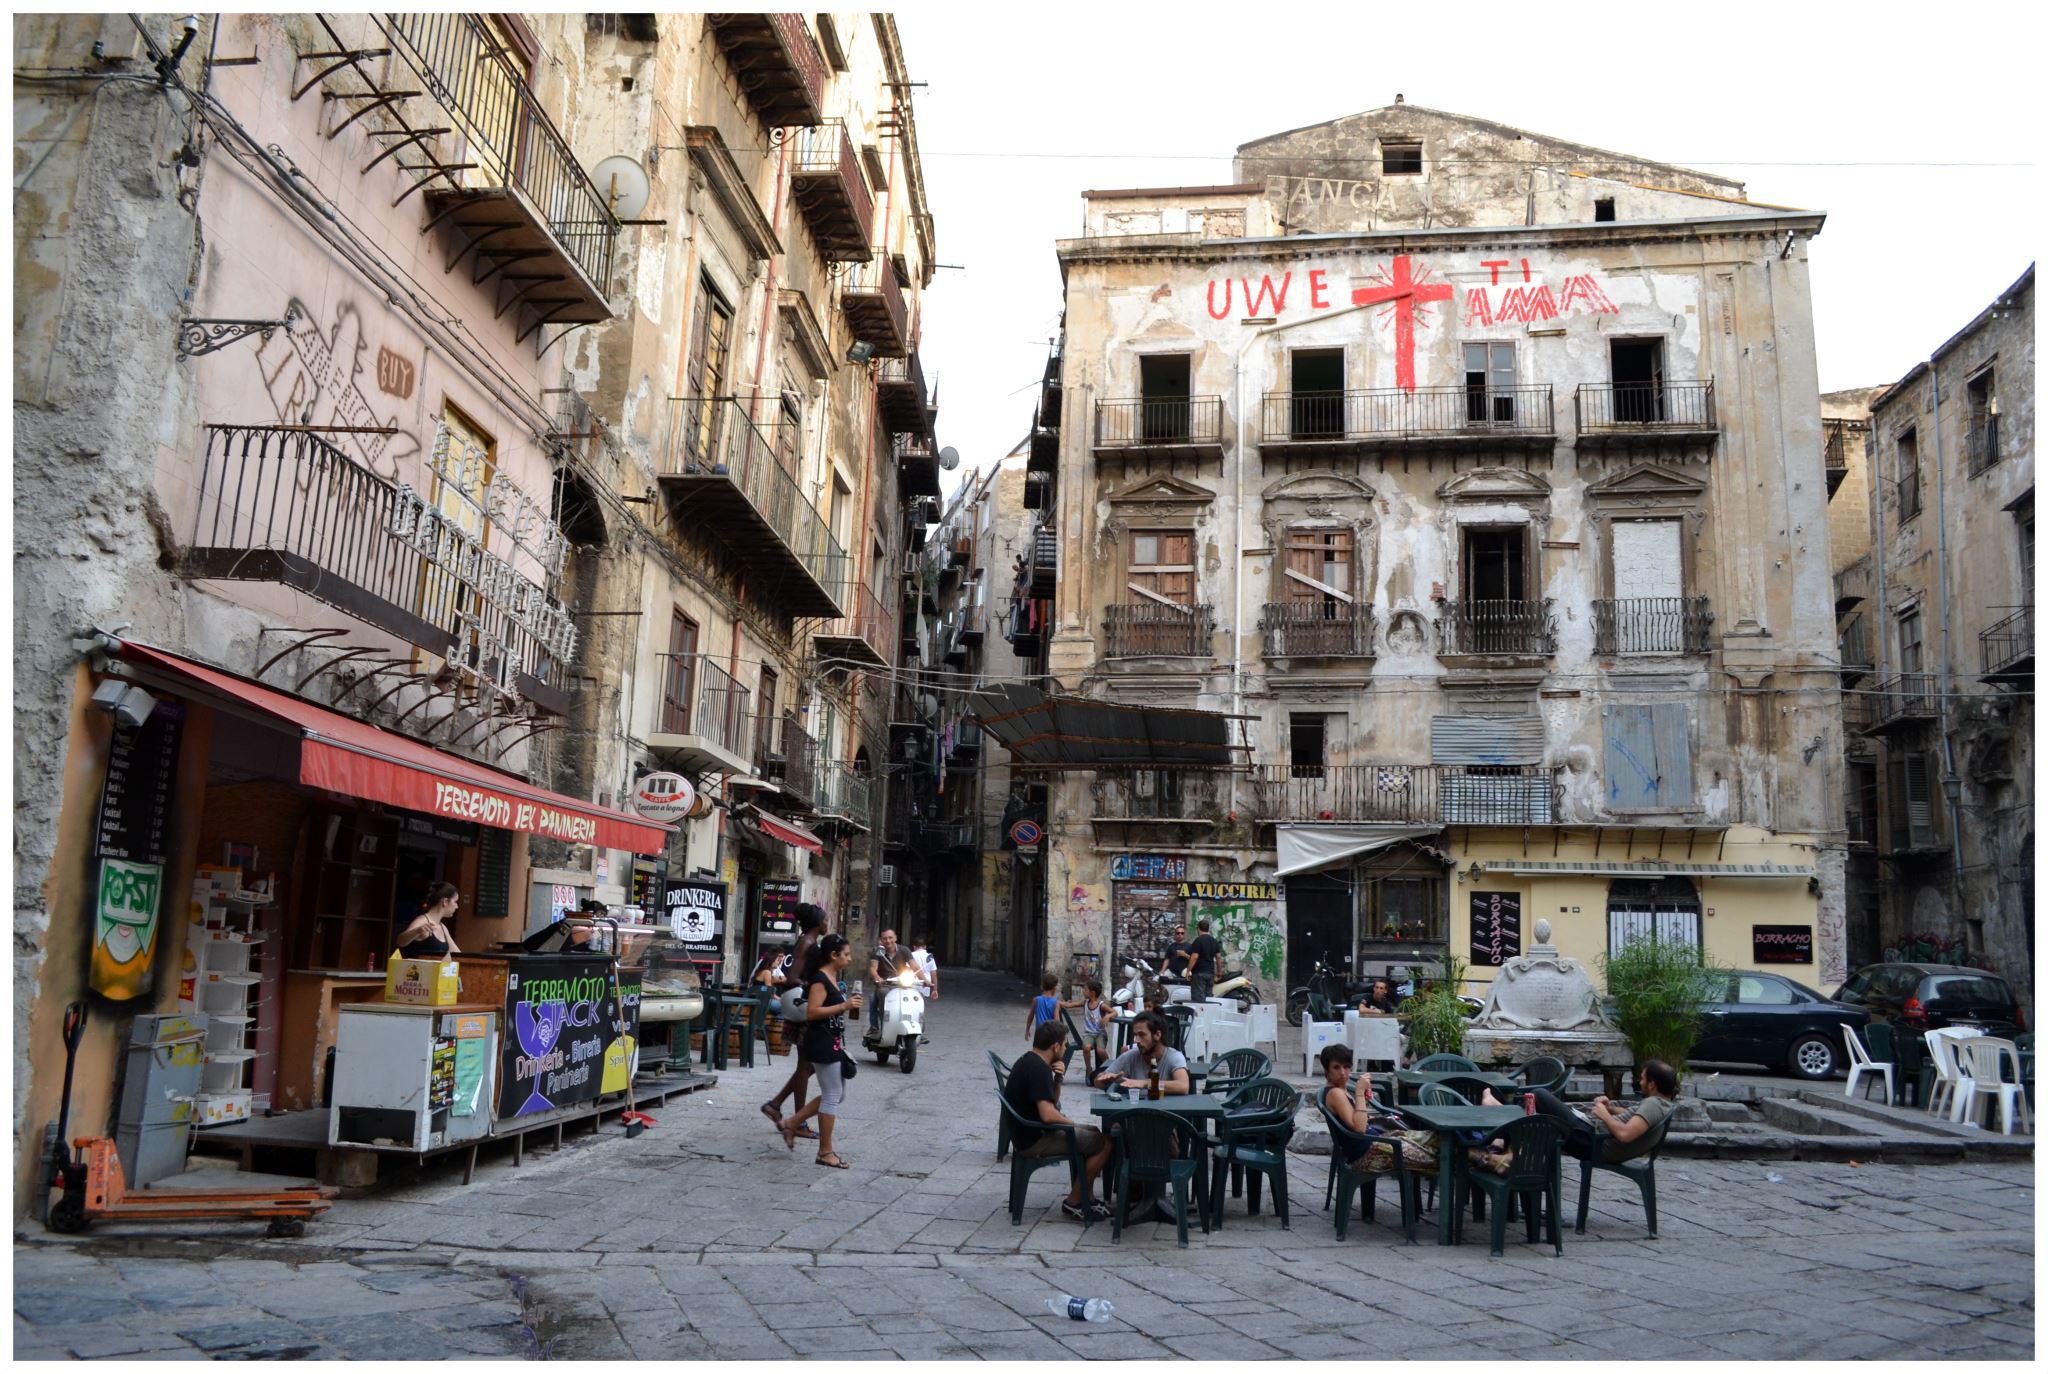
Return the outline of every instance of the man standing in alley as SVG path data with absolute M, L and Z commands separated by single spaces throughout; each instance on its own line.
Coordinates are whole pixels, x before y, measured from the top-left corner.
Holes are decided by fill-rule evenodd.
M 923 994 L 927 1001 L 926 1016 L 930 1011 L 929 1003 L 935 1001 L 938 994 L 936 961 L 927 948 L 928 941 L 921 935 L 912 939 L 909 958 L 911 966 L 918 970 L 923 987 Z M 920 1044 L 928 1044 L 928 1037 L 921 1037 Z
M 1197 922 L 1197 936 L 1189 947 L 1191 958 L 1189 973 L 1192 1001 L 1206 1001 L 1211 995 L 1216 977 L 1221 946 L 1211 933 L 1210 923 L 1206 918 Z

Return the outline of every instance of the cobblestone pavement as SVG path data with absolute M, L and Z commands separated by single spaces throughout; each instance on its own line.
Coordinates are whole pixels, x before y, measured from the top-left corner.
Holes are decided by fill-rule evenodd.
M 1499 1261 L 1481 1244 L 1404 1246 L 1392 1204 L 1338 1246 L 1321 1205 L 1325 1157 L 1291 1157 L 1292 1229 L 1233 1200 L 1223 1230 L 1178 1249 L 1170 1226 L 1129 1227 L 1122 1242 L 1059 1216 L 1060 1170 L 1035 1175 L 1022 1227 L 1006 1214 L 1007 1165 L 995 1162 L 987 1048 L 1010 1060 L 1023 1050 L 1027 988 L 1012 979 L 953 972 L 928 1021 L 931 1042 L 908 1077 L 863 1055 L 838 1127 L 849 1171 L 816 1168 L 809 1141 L 789 1154 L 758 1111 L 791 1061 L 727 1070 L 717 1088 L 671 1101 L 654 1129 L 628 1143 L 615 1123 L 511 1169 L 508 1155 L 481 1168 L 472 1187 L 447 1170 L 338 1206 L 297 1242 L 109 1230 L 59 1241 L 25 1227 L 14 1250 L 17 1356 L 300 1355 L 605 1358 L 1234 1358 L 1487 1355 L 1516 1357 L 2027 1358 L 2034 1352 L 2032 1163 L 1893 1165 L 1667 1159 L 1658 1167 L 1660 1239 L 1647 1240 L 1632 1187 L 1599 1177 L 1587 1235 L 1565 1234 L 1564 1256 L 1511 1239 Z M 1114 1300 L 1111 1321 L 1081 1324 L 1047 1314 L 1043 1300 L 1060 1291 Z

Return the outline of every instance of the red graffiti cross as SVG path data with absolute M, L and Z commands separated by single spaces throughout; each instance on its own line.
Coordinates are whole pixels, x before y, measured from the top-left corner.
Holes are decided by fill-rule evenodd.
M 1383 276 L 1384 285 L 1356 288 L 1352 293 L 1352 304 L 1359 306 L 1391 301 L 1395 308 L 1396 381 L 1400 388 L 1412 391 L 1416 388 L 1414 361 L 1414 321 L 1417 308 L 1430 302 L 1450 300 L 1453 288 L 1447 283 L 1425 284 L 1411 277 L 1410 257 L 1400 254 L 1393 261 L 1391 278 Z

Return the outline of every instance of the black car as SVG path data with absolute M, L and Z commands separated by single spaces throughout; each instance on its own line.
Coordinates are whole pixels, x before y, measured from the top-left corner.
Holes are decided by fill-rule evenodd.
M 1784 976 L 1758 972 L 1731 973 L 1721 1002 L 1708 1006 L 1699 1038 L 1689 1056 L 1689 1060 L 1756 1064 L 1785 1069 L 1802 1078 L 1827 1079 L 1846 1063 L 1843 1027 L 1861 1029 L 1871 1017 L 1863 1008 L 1842 1004 Z
M 1877 963 L 1858 969 L 1835 994 L 1838 1002 L 1865 1009 L 1873 1020 L 1890 1021 L 1906 1029 L 1923 1031 L 1955 1025 L 1981 1028 L 1986 1034 L 2008 1038 L 2025 1028 L 2025 1017 L 2009 984 L 1997 973 L 1969 967 L 1912 963 Z

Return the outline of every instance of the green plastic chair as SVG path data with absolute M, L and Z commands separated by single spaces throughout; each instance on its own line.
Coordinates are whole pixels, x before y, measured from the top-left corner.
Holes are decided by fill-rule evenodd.
M 691 1025 L 705 1036 L 704 1061 L 708 1067 L 722 1071 L 728 1069 L 727 1031 L 729 1024 L 729 1011 L 726 998 L 721 988 L 715 985 L 708 985 L 703 988 L 704 1007 L 702 1013 Z
M 1069 1167 L 1071 1185 L 1078 1190 L 1086 1176 L 1084 1159 L 1078 1145 L 1078 1127 L 1073 1124 L 1053 1125 L 1026 1121 L 999 1090 L 995 1095 L 1004 1121 L 1013 1131 L 1019 1125 L 1062 1134 L 1065 1144 L 1065 1152 L 1041 1156 L 1028 1156 L 1019 1149 L 1011 1153 L 1009 1209 L 1013 1226 L 1020 1225 L 1031 1175 L 1042 1168 L 1063 1164 Z M 1084 1199 L 1083 1220 L 1084 1228 L 1090 1224 L 1089 1210 Z
M 1588 1215 L 1591 1181 L 1596 1171 L 1604 1171 L 1625 1177 L 1636 1183 L 1641 1193 L 1649 1238 L 1657 1238 L 1656 1198 L 1654 1164 L 1673 1119 L 1668 1117 L 1650 1130 L 1648 1146 L 1644 1153 L 1625 1161 L 1610 1163 L 1594 1159 L 1580 1160 L 1581 1175 L 1575 1234 L 1584 1234 Z
M 739 1029 L 739 1063 L 746 1068 L 754 1067 L 757 1040 L 765 1040 L 767 1021 L 770 1010 L 770 995 L 764 990 L 744 992 L 726 991 L 721 998 L 727 1008 L 728 1035 L 721 1035 L 721 1044 L 729 1038 L 729 1029 Z
M 1226 1052 L 1215 1060 L 1207 1077 L 1205 1091 L 1228 1098 L 1239 1088 L 1266 1075 L 1272 1067 L 1272 1060 L 1263 1052 L 1253 1048 L 1238 1048 Z
M 1422 1207 L 1420 1191 L 1423 1176 L 1409 1170 L 1402 1151 L 1397 1147 L 1393 1150 L 1394 1164 L 1390 1171 L 1363 1173 L 1350 1168 L 1346 1160 L 1347 1146 L 1365 1149 L 1368 1139 L 1344 1126 L 1319 1097 L 1315 1103 L 1330 1130 L 1332 1146 L 1330 1188 L 1335 1198 L 1334 1220 L 1336 1237 L 1341 1243 L 1346 1237 L 1352 1198 L 1357 1195 L 1361 1204 L 1361 1220 L 1370 1221 L 1375 1217 L 1377 1186 L 1382 1179 L 1394 1180 L 1400 1199 L 1402 1224 L 1407 1244 L 1415 1244 L 1417 1224 Z M 1330 1194 L 1326 1194 L 1326 1207 L 1330 1207 Z
M 1463 1056 L 1449 1053 L 1431 1054 L 1413 1066 L 1414 1071 L 1447 1073 L 1452 1072 L 1476 1073 L 1480 1072 L 1479 1066 L 1473 1061 Z
M 1208 1188 L 1200 1158 L 1210 1142 L 1185 1119 L 1159 1108 L 1137 1107 L 1126 1112 L 1114 1120 L 1110 1132 L 1119 1144 L 1119 1159 L 1112 1213 L 1112 1242 L 1118 1240 L 1134 1182 L 1150 1182 L 1171 1190 L 1180 1248 L 1188 1247 L 1189 1190 L 1192 1185 L 1198 1220 L 1205 1235 L 1210 1231 Z
M 1504 1254 L 1505 1229 L 1511 1214 L 1511 1201 L 1519 1196 L 1530 1199 L 1524 1209 L 1529 1243 L 1538 1241 L 1539 1219 L 1545 1223 L 1556 1254 L 1562 1256 L 1560 1160 L 1565 1131 L 1562 1125 L 1546 1115 L 1522 1117 L 1495 1130 L 1488 1140 L 1503 1140 L 1514 1149 L 1514 1159 L 1505 1175 L 1469 1163 L 1453 1172 L 1460 1195 L 1476 1190 L 1493 1201 L 1491 1224 L 1491 1256 L 1500 1257 Z M 1454 1200 L 1457 1235 L 1462 1238 L 1464 1216 L 1458 1200 Z
M 1471 1106 L 1472 1101 L 1456 1090 L 1442 1083 L 1430 1083 L 1422 1086 L 1420 1092 L 1420 1103 L 1426 1106 Z
M 1002 1161 L 1010 1149 L 1011 1141 L 1010 1121 L 1009 1114 L 999 1114 L 997 1156 L 998 1162 Z M 995 1073 L 998 1095 L 1005 1088 L 1010 1069 L 993 1050 L 988 1050 L 986 1055 Z
M 1311 990 L 1308 995 L 1307 1008 L 1307 1018 L 1320 1022 L 1334 1022 L 1342 1019 L 1324 992 Z
M 1287 1146 L 1294 1133 L 1301 1093 L 1278 1078 L 1260 1078 L 1236 1090 L 1225 1113 L 1218 1119 L 1220 1135 L 1212 1147 L 1212 1166 L 1209 1193 L 1215 1229 L 1222 1229 L 1225 1169 L 1233 1177 L 1232 1196 L 1247 1195 L 1247 1215 L 1257 1215 L 1260 1207 L 1261 1178 L 1271 1178 L 1274 1207 L 1284 1229 L 1291 1229 L 1286 1181 Z
M 1511 1075 L 1527 1089 L 1543 1088 L 1554 1093 L 1561 1093 L 1569 1080 L 1571 1070 L 1561 1059 L 1554 1056 L 1542 1055 L 1531 1059 Z
M 1474 1104 L 1482 1103 L 1487 1092 L 1493 1087 L 1483 1079 L 1476 1077 L 1454 1076 L 1440 1080 L 1439 1086 L 1448 1088 L 1456 1092 L 1467 1101 Z M 1519 1098 L 1512 1098 L 1515 1104 L 1519 1104 Z M 1512 1095 L 1500 1099 L 1507 1102 Z
M 1193 1009 L 1182 1004 L 1170 1004 L 1161 1013 L 1166 1016 L 1170 1027 L 1169 1042 L 1172 1048 L 1185 1054 L 1187 1041 L 1195 1016 Z

